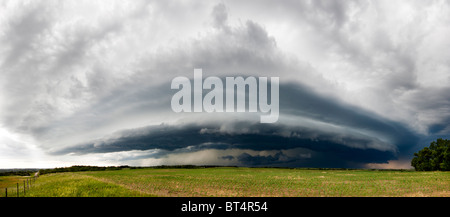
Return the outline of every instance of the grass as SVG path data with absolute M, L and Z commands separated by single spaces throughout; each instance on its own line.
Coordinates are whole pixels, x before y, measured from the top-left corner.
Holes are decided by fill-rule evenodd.
M 26 184 L 26 180 L 30 178 L 29 176 L 0 176 L 0 197 L 4 197 L 6 194 L 5 188 L 8 188 L 8 196 L 17 196 L 17 184 L 19 184 L 19 194 L 23 194 L 23 190 L 24 186 Z M 24 180 L 25 182 L 25 184 L 24 185 Z
M 144 169 L 86 172 L 59 173 L 43 175 L 36 182 L 26 195 L 32 197 L 137 197 L 141 196 L 178 197 L 182 196 L 191 197 L 226 196 L 259 197 L 263 196 L 274 197 L 370 197 L 393 197 L 402 196 L 406 197 L 425 196 L 446 197 L 450 196 L 450 172 L 385 171 L 381 170 L 318 170 L 269 168 L 233 168 L 219 167 L 217 168 L 191 169 L 158 169 L 150 168 Z
M 20 176 L 0 176 L 0 189 L 3 189 L 7 187 L 11 187 L 12 186 L 17 184 L 15 183 L 23 183 L 23 180 L 25 180 L 25 178 Z

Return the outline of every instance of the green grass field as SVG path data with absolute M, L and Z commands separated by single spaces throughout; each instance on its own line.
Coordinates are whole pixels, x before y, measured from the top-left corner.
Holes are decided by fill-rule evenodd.
M 26 197 L 147 197 L 151 196 L 166 197 L 175 197 L 184 196 L 188 197 L 229 196 L 258 197 L 262 196 L 275 197 L 329 197 L 382 196 L 395 197 L 400 196 L 404 197 L 425 196 L 446 197 L 450 196 L 450 172 L 385 171 L 381 170 L 318 170 L 296 169 L 262 168 L 235 168 L 219 167 L 217 168 L 187 169 L 129 169 L 110 171 L 82 172 L 72 172 L 41 175 L 26 193 Z M 15 196 L 14 189 L 16 184 L 12 184 L 9 195 Z M 1 191 L 0 196 L 4 196 L 3 188 Z

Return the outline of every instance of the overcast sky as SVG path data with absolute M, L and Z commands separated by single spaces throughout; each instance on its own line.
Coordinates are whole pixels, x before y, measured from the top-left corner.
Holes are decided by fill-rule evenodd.
M 157 1 L 121 0 L 113 1 L 47 0 L 37 1 L 2 0 L 0 4 L 0 168 L 36 167 L 58 167 L 76 165 L 126 165 L 143 166 L 177 164 L 260 166 L 381 168 L 409 168 L 413 154 L 437 138 L 450 138 L 450 2 L 445 0 L 347 1 L 318 0 L 258 1 Z M 171 89 L 171 80 L 179 76 L 193 78 L 195 68 L 202 68 L 204 78 L 214 76 L 222 78 L 229 76 L 280 77 L 280 115 L 277 123 L 259 123 L 259 113 L 175 113 L 171 108 L 171 98 L 177 91 Z

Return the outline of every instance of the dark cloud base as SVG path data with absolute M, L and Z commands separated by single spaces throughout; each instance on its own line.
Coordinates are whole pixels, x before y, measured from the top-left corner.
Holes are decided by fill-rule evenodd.
M 246 153 L 240 155 L 236 158 L 242 165 L 249 166 L 291 166 L 298 167 L 305 166 L 312 167 L 316 166 L 325 167 L 359 167 L 367 163 L 383 163 L 396 158 L 396 153 L 389 151 L 383 151 L 370 148 L 354 148 L 328 140 L 332 139 L 331 135 L 323 135 L 319 138 L 312 139 L 293 136 L 286 136 L 280 135 L 280 129 L 285 129 L 285 127 L 265 125 L 257 123 L 251 126 L 252 129 L 258 129 L 259 133 L 240 133 L 232 134 L 220 132 L 220 129 L 216 126 L 200 126 L 196 125 L 178 126 L 156 126 L 144 128 L 136 131 L 146 131 L 141 135 L 135 136 L 129 131 L 124 131 L 121 138 L 95 142 L 68 148 L 52 153 L 56 155 L 67 154 L 73 154 L 80 155 L 92 153 L 104 153 L 137 150 L 151 150 L 156 149 L 161 151 L 146 157 L 153 158 L 161 158 L 166 156 L 171 153 L 193 152 L 208 149 L 217 149 L 222 150 L 235 149 L 259 151 L 278 151 L 299 148 L 310 150 L 312 154 L 311 158 L 295 157 L 288 157 L 284 156 L 284 160 L 280 160 L 281 151 L 273 156 L 253 156 Z M 369 143 L 369 140 L 363 140 L 349 137 L 343 139 L 349 142 L 362 143 Z M 308 131 L 299 129 L 292 129 L 292 135 L 303 134 L 308 134 Z M 249 124 L 247 123 L 236 123 L 235 127 Z M 230 160 L 234 158 L 231 156 L 220 156 Z M 206 129 L 209 133 L 204 133 Z
M 319 95 L 301 85 L 293 84 L 280 85 L 280 113 L 290 114 L 300 116 L 311 118 L 316 120 L 341 126 L 345 126 L 350 128 L 363 129 L 383 136 L 394 144 L 402 151 L 407 150 L 418 142 L 419 136 L 410 129 L 400 123 L 385 119 L 375 114 L 360 108 L 340 102 L 336 99 Z
M 403 154 L 411 154 L 409 149 L 418 142 L 420 137 L 399 123 L 387 120 L 365 110 L 349 105 L 344 104 L 333 99 L 322 96 L 298 84 L 280 84 L 280 114 L 302 117 L 348 129 L 362 129 L 369 134 L 360 134 L 341 132 L 330 132 L 316 127 L 294 126 L 281 123 L 269 124 L 239 120 L 229 121 L 222 123 L 213 120 L 203 123 L 189 123 L 177 125 L 166 125 L 150 126 L 142 128 L 125 130 L 115 133 L 113 137 L 85 143 L 51 152 L 54 155 L 74 154 L 79 155 L 94 153 L 107 153 L 138 150 L 157 150 L 157 152 L 145 157 L 152 158 L 162 158 L 170 154 L 193 152 L 208 149 L 226 150 L 235 149 L 245 152 L 238 156 L 218 156 L 218 158 L 229 160 L 237 159 L 239 163 L 245 166 L 281 166 L 304 167 L 362 167 L 368 163 L 386 163 L 390 160 L 395 160 Z M 290 157 L 280 152 L 292 150 L 298 148 L 310 150 L 311 157 Z M 276 151 L 277 154 L 268 156 L 250 155 L 244 150 L 261 151 Z M 170 98 L 170 94 L 161 94 L 166 98 Z M 227 130 L 222 129 L 225 124 Z M 168 110 L 170 105 L 166 105 Z

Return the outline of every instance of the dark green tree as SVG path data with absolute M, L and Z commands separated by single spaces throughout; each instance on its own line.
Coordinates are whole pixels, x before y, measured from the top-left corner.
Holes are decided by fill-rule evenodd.
M 446 171 L 450 171 L 450 140 L 440 138 L 435 141 L 431 142 L 430 146 L 424 148 L 417 153 L 414 153 L 414 157 L 411 162 L 411 166 L 412 166 L 418 171 L 430 171 L 437 170 Z

